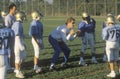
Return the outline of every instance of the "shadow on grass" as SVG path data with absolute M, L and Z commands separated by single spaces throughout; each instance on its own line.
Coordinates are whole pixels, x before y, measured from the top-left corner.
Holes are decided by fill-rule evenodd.
M 63 57 L 59 57 L 59 58 L 56 64 L 57 66 L 55 67 L 57 67 L 56 71 L 60 71 L 71 68 L 80 67 L 77 62 L 76 64 L 77 61 L 78 63 L 80 56 L 79 55 L 75 55 L 71 57 L 70 57 L 68 61 L 68 67 L 64 67 L 66 68 L 60 66 L 60 65 L 62 62 L 63 61 L 64 61 Z M 26 78 L 27 78 L 31 77 L 30 78 L 36 75 L 37 75 L 37 74 L 33 72 L 33 60 L 23 63 L 22 67 L 23 65 L 22 69 L 23 67 L 23 70 L 28 70 L 30 71 L 25 74 Z M 45 59 L 39 60 L 39 66 L 42 67 L 43 72 L 41 73 L 43 74 L 48 72 L 52 72 L 53 71 L 49 71 L 50 61 L 51 63 L 51 58 L 47 58 L 49 59 Z M 91 63 L 90 64 L 91 56 L 87 54 L 85 54 L 85 61 L 88 61 L 86 62 L 88 65 L 88 67 Z M 96 56 L 98 60 L 99 63 L 103 63 L 101 57 L 102 59 L 103 54 L 97 54 Z M 75 63 L 73 63 L 74 61 Z

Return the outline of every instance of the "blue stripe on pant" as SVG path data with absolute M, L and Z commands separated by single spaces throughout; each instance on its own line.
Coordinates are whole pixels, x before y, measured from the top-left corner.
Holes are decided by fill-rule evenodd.
M 50 34 L 48 41 L 49 39 L 49 42 L 52 46 L 54 50 L 54 53 L 51 63 L 55 63 L 54 64 L 57 62 L 60 52 L 63 52 L 64 53 L 64 57 L 68 60 L 70 52 L 70 50 L 64 42 L 59 42 L 55 39 L 53 37 L 52 38 Z

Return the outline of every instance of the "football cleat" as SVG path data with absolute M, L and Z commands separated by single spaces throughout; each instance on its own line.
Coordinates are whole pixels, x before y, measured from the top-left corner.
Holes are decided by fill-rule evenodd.
M 69 65 L 65 63 L 61 63 L 61 67 L 66 68 L 69 66 Z
M 79 63 L 80 66 L 87 66 L 87 64 L 83 61 L 80 60 Z
M 50 66 L 49 70 L 52 71 L 52 70 L 56 70 L 55 66 Z
M 39 68 L 34 70 L 36 72 L 34 73 L 39 73 L 43 71 L 41 70 L 43 69 Z
M 22 72 L 20 70 L 18 74 L 16 72 L 16 77 L 19 78 L 24 78 L 24 76 Z
M 116 73 L 112 73 L 112 72 L 108 74 L 107 77 L 114 78 L 116 77 Z

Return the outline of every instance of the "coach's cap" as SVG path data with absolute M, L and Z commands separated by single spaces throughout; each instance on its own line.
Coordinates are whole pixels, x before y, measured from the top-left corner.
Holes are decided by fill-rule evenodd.
M 115 21 L 114 17 L 107 17 L 106 19 L 106 23 L 109 23 L 107 24 L 111 23 L 115 23 Z
M 85 12 L 83 12 L 82 15 L 82 17 L 89 17 L 89 14 Z

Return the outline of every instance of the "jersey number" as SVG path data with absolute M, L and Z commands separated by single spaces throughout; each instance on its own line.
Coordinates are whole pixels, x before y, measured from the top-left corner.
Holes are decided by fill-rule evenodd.
M 7 49 L 8 49 L 8 37 L 3 37 L 5 38 L 0 37 L 0 49 L 4 48 Z
M 116 38 L 119 38 L 120 36 L 120 30 L 111 30 L 110 32 L 112 35 L 112 39 L 116 33 Z

